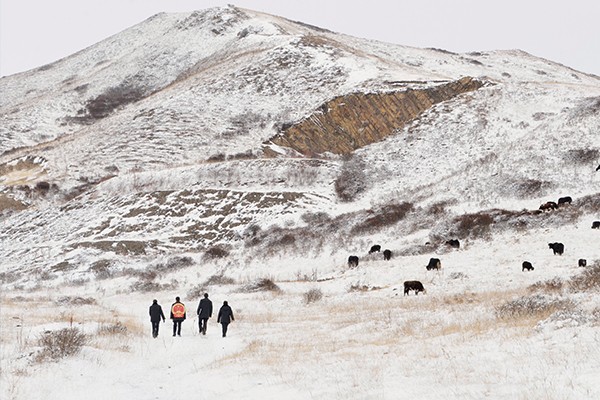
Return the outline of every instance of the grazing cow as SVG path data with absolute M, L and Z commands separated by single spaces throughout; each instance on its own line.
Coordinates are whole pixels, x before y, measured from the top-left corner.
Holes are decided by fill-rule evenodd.
M 579 259 L 578 262 L 578 266 L 581 267 L 586 267 L 587 263 L 586 259 Z
M 419 292 L 421 292 L 426 293 L 422 283 L 419 281 L 405 281 L 404 284 L 404 295 L 408 295 L 410 290 L 414 291 L 417 296 Z
M 553 250 L 553 254 L 556 255 L 556 254 L 561 255 L 563 254 L 564 250 L 564 245 L 561 243 L 556 242 L 554 243 L 550 243 L 548 244 L 549 248 Z
M 531 271 L 535 269 L 534 268 L 530 262 L 526 261 L 525 260 L 522 264 L 522 271 L 529 270 L 527 271 Z
M 436 258 L 430 258 L 428 265 L 426 267 L 427 270 L 437 269 L 437 270 L 441 269 L 441 263 L 440 259 Z
M 385 260 L 390 260 L 392 255 L 392 254 L 391 250 L 387 249 L 383 251 L 384 259 Z
M 600 165 L 598 165 L 598 168 L 597 166 L 596 171 L 599 171 L 600 169 Z
M 358 256 L 356 256 L 352 255 L 348 257 L 348 266 L 349 268 L 358 267 L 359 261 L 359 260 Z
M 600 221 L 593 221 L 592 225 L 592 229 L 600 229 Z
M 380 252 L 381 248 L 381 246 L 379 245 L 373 245 L 369 251 L 369 254 L 376 252 Z
M 567 197 L 562 197 L 558 199 L 558 206 L 564 205 L 567 204 L 571 204 L 572 200 L 573 199 L 569 196 L 565 196 Z
M 452 239 L 447 241 L 446 240 L 446 245 L 447 245 L 455 249 L 459 249 L 460 247 L 460 243 L 458 239 Z
M 543 211 L 548 211 L 557 209 L 558 207 L 557 203 L 550 201 L 543 204 L 538 208 Z

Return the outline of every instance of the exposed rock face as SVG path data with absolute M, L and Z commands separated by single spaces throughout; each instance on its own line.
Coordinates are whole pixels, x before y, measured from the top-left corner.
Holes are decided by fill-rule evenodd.
M 271 139 L 271 142 L 279 146 L 291 148 L 307 156 L 328 152 L 339 154 L 347 154 L 363 146 L 380 141 L 416 118 L 433 105 L 450 99 L 461 94 L 479 89 L 485 83 L 470 77 L 466 77 L 459 80 L 425 89 L 410 89 L 388 93 L 355 93 L 336 98 L 322 105 L 317 111 L 307 118 L 285 129 L 282 134 Z

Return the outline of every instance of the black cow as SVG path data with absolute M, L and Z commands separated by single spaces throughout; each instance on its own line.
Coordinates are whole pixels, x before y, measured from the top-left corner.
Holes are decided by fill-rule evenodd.
M 597 166 L 596 171 L 599 171 L 600 169 L 600 165 L 598 165 L 598 168 Z
M 421 292 L 426 293 L 422 283 L 419 281 L 405 281 L 404 284 L 404 295 L 408 295 L 410 290 L 414 291 L 417 296 L 419 292 Z
M 380 252 L 381 248 L 381 246 L 379 245 L 373 245 L 369 251 L 369 254 L 376 252 Z
M 564 245 L 561 243 L 556 242 L 554 243 L 550 243 L 548 244 L 549 248 L 553 250 L 553 254 L 556 255 L 556 254 L 561 255 L 564 253 Z
M 437 269 L 437 270 L 441 269 L 441 263 L 440 259 L 436 258 L 430 258 L 428 265 L 426 267 L 427 270 Z
M 384 259 L 385 260 L 390 260 L 392 255 L 392 254 L 391 250 L 387 249 L 383 251 Z
M 348 266 L 349 268 L 358 267 L 359 261 L 359 260 L 358 256 L 356 256 L 352 255 L 348 257 Z
M 586 267 L 587 263 L 586 259 L 579 259 L 578 262 L 578 266 L 581 267 Z
M 447 241 L 446 240 L 446 245 L 447 245 L 455 249 L 459 249 L 460 247 L 460 243 L 458 239 L 451 239 Z
M 540 210 L 545 211 L 554 210 L 558 208 L 558 207 L 557 203 L 550 201 L 543 204 L 539 207 Z
M 593 221 L 592 225 L 592 229 L 600 229 L 600 221 Z
M 527 271 L 531 271 L 535 269 L 534 268 L 530 262 L 526 261 L 525 260 L 522 264 L 522 271 L 529 270 Z
M 571 204 L 572 200 L 573 199 L 569 196 L 565 196 L 567 197 L 562 197 L 558 199 L 558 206 L 564 205 L 567 204 Z

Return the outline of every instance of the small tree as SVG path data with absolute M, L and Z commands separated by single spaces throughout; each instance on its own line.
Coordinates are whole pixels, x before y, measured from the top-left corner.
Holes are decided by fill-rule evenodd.
M 366 165 L 364 161 L 359 156 L 351 155 L 346 157 L 343 163 L 339 174 L 335 181 L 334 186 L 336 194 L 341 201 L 346 202 L 354 201 L 360 194 L 366 190 L 367 186 L 367 179 L 365 171 Z

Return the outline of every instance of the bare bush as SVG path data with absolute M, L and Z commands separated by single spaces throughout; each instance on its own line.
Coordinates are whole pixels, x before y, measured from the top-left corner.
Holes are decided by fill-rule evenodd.
M 371 286 L 364 284 L 363 285 L 360 281 L 350 285 L 349 289 L 348 287 L 348 292 L 363 292 L 367 291 L 380 289 L 379 287 Z
M 227 277 L 222 274 L 216 274 L 218 275 L 213 275 L 208 278 L 203 284 L 204 286 L 219 285 L 228 285 L 235 284 L 235 280 L 233 278 Z
M 331 222 L 331 217 L 325 212 L 318 212 L 314 213 L 310 212 L 306 212 L 301 217 L 302 221 L 311 226 L 311 227 L 315 227 L 317 225 L 322 226 L 327 224 Z
M 539 197 L 545 195 L 549 190 L 553 188 L 552 182 L 544 181 L 533 179 L 525 179 L 520 181 L 516 182 L 514 189 L 514 195 L 518 198 L 524 199 L 528 199 L 534 197 Z
M 124 325 L 119 321 L 115 322 L 117 323 L 107 324 L 102 324 L 98 329 L 98 335 L 123 335 L 127 333 L 128 331 L 127 327 Z
M 564 154 L 563 158 L 565 161 L 579 165 L 587 165 L 594 164 L 600 157 L 600 150 L 596 149 L 584 148 L 579 149 L 573 149 L 569 150 Z
M 322 299 L 323 295 L 322 291 L 318 288 L 314 288 L 304 293 L 303 297 L 305 305 L 306 304 L 308 304 L 316 302 Z
M 572 290 L 582 292 L 594 290 L 598 290 L 600 287 L 600 263 L 596 262 L 593 266 L 591 266 L 586 269 L 580 274 L 572 278 L 569 282 L 569 286 Z
M 565 285 L 565 283 L 562 278 L 558 277 L 553 277 L 555 278 L 549 280 L 537 282 L 530 286 L 529 285 L 529 290 L 533 292 L 538 292 L 542 291 L 543 292 L 552 293 L 561 292 Z
M 141 280 L 130 285 L 130 291 L 147 292 L 155 292 L 178 289 L 177 288 L 179 284 L 177 280 L 173 280 L 169 283 L 162 284 L 152 281 L 145 280 Z
M 278 285 L 275 284 L 271 279 L 267 278 L 261 278 L 256 281 L 246 285 L 240 289 L 243 292 L 250 292 L 248 293 L 255 292 L 267 291 L 274 292 L 282 292 Z
M 38 343 L 42 348 L 37 354 L 35 358 L 37 362 L 50 361 L 54 361 L 66 357 L 74 355 L 80 352 L 82 348 L 87 342 L 87 336 L 81 332 L 78 328 L 70 327 L 72 328 L 66 328 L 56 331 L 47 331 L 43 333 L 39 339 Z
M 495 312 L 497 317 L 501 319 L 511 319 L 529 317 L 544 317 L 561 310 L 571 310 L 575 307 L 575 303 L 571 300 L 557 297 L 552 297 L 541 294 L 535 294 L 535 295 L 523 297 L 506 302 L 496 308 Z
M 187 298 L 192 299 L 197 298 L 201 298 L 207 291 L 204 285 L 200 284 L 193 287 L 187 292 Z
M 367 177 L 365 172 L 366 166 L 365 162 L 358 156 L 349 156 L 344 160 L 339 174 L 334 183 L 335 193 L 342 202 L 351 202 L 358 198 L 359 195 L 367 189 Z
M 96 300 L 95 299 L 91 297 L 87 297 L 87 298 L 77 296 L 73 297 L 69 296 L 62 296 L 56 300 L 56 303 L 60 305 L 92 305 L 96 304 Z
M 481 212 L 482 213 L 466 214 L 455 218 L 457 234 L 454 236 L 460 237 L 479 238 L 488 236 L 490 233 L 490 228 L 494 221 L 493 217 L 491 215 Z
M 396 204 L 392 203 L 381 206 L 374 210 L 369 210 L 367 218 L 355 225 L 352 229 L 352 234 L 362 234 L 376 231 L 392 225 L 405 218 L 405 216 L 414 209 L 413 203 L 403 202 Z
M 88 270 L 88 271 L 93 273 L 98 280 L 107 279 L 113 276 L 113 272 L 111 268 L 112 264 L 110 260 L 103 259 L 95 261 Z
M 229 256 L 229 252 L 225 247 L 221 246 L 213 246 L 206 250 L 202 258 L 206 261 L 217 259 L 225 258 L 225 257 Z

